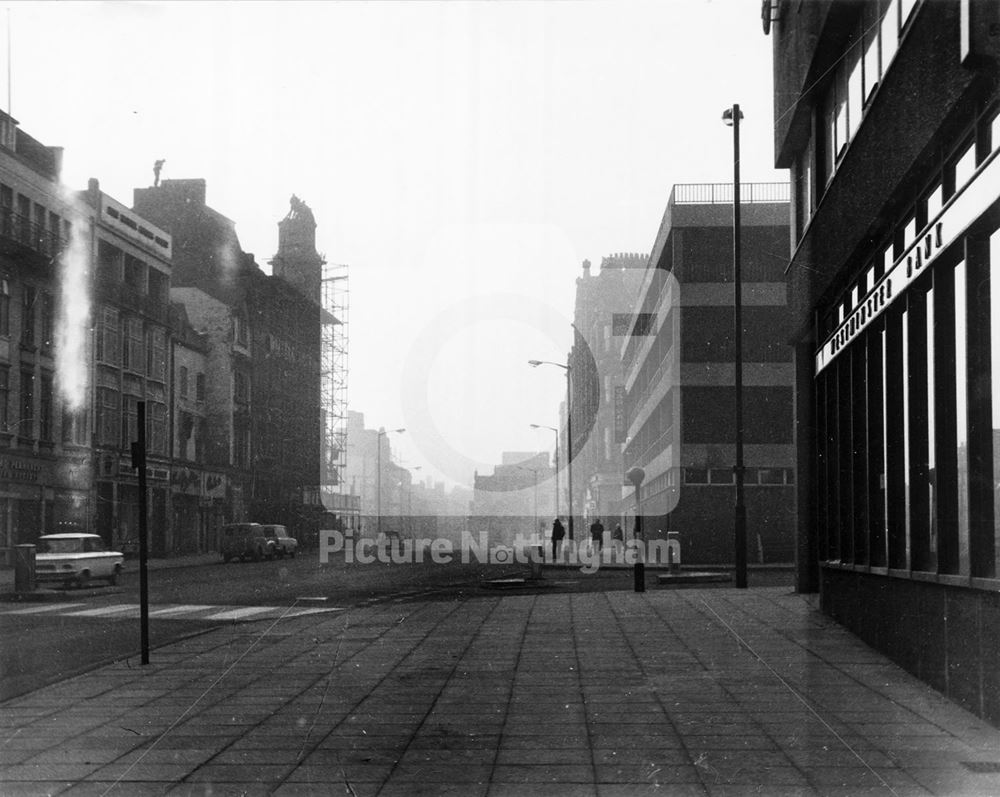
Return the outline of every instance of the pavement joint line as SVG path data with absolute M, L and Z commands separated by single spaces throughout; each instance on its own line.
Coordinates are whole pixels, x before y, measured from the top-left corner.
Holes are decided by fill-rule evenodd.
M 854 748 L 847 740 L 843 738 L 811 704 L 768 662 L 764 660 L 762 656 L 712 607 L 701 597 L 702 604 L 717 620 L 739 643 L 747 652 L 765 666 L 772 675 L 806 708 L 811 712 L 870 773 L 893 795 L 899 795 L 892 787 Z
M 271 629 L 275 627 L 282 618 L 278 617 L 272 623 L 258 635 L 252 644 L 238 657 L 211 683 L 204 690 L 166 729 L 156 736 L 152 743 L 120 774 L 102 794 L 103 797 L 119 785 L 122 781 L 164 737 L 168 736 L 172 729 L 178 726 L 181 722 L 204 698 L 210 692 L 255 648 Z M 294 602 L 289 608 L 294 607 Z M 201 767 L 196 767 L 195 771 Z
M 488 614 L 477 622 L 475 632 L 469 635 L 460 655 L 456 655 L 446 678 L 442 680 L 441 686 L 417 725 L 409 736 L 405 747 L 400 750 L 384 780 L 383 785 L 391 780 L 392 776 L 398 769 L 403 758 L 412 747 L 414 739 L 419 735 L 420 729 L 424 727 L 458 669 L 464 657 L 479 636 L 483 633 L 483 629 L 502 603 L 501 599 L 493 599 Z M 429 630 L 413 648 L 406 658 L 412 657 L 412 651 L 417 649 L 431 637 L 433 631 L 437 630 L 443 623 L 455 615 L 459 608 L 468 607 L 474 603 L 466 600 L 456 601 L 455 608 L 437 622 L 433 628 Z

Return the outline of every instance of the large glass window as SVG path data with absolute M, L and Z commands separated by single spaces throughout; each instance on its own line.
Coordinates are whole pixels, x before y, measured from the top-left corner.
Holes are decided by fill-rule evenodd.
M 955 414 L 957 457 L 957 497 L 956 517 L 958 572 L 964 575 L 969 575 L 969 556 L 970 506 L 969 501 L 970 479 L 968 436 L 968 397 L 967 380 L 968 376 L 966 340 L 967 332 L 966 265 L 961 261 L 954 270 L 954 321 L 955 339 L 954 343 L 955 391 Z
M 992 477 L 993 513 L 994 565 L 992 573 L 996 573 L 1000 567 L 1000 230 L 993 232 L 989 243 L 990 301 L 991 380 L 992 438 Z

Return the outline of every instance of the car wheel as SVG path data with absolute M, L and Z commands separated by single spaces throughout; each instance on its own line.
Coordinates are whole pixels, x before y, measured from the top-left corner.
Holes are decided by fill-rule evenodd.
M 78 588 L 83 588 L 89 585 L 90 579 L 90 572 L 87 570 L 83 570 L 76 578 L 76 584 Z
M 120 565 L 115 565 L 113 572 L 108 578 L 108 583 L 112 586 L 116 586 L 118 582 L 118 579 L 121 574 L 121 570 L 122 570 Z

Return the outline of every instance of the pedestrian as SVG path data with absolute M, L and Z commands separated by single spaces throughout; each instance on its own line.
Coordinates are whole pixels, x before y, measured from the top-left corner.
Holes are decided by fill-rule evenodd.
M 617 523 L 613 531 L 612 536 L 613 544 L 615 549 L 618 550 L 623 547 L 624 537 L 624 533 L 620 523 Z
M 552 544 L 553 560 L 557 560 L 559 555 L 559 550 L 563 539 L 565 535 L 565 530 L 563 525 L 558 517 L 556 517 L 553 523 L 552 530 Z
M 603 541 L 604 527 L 598 516 L 591 525 L 590 530 L 592 548 L 596 548 L 597 552 L 600 553 L 603 546 Z

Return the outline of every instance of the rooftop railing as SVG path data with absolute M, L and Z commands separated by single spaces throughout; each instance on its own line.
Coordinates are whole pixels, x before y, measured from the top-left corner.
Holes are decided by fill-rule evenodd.
M 670 204 L 733 204 L 733 183 L 698 184 L 677 184 L 672 188 Z M 782 183 L 741 183 L 740 199 L 741 203 L 769 203 L 788 202 L 790 198 L 789 182 Z

